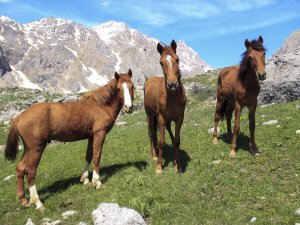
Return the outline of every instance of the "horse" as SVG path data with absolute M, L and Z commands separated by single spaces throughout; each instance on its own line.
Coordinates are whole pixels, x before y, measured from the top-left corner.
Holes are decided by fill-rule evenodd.
M 147 79 L 144 85 L 144 107 L 146 112 L 151 146 L 151 152 L 153 160 L 157 160 L 156 173 L 162 173 L 162 155 L 165 142 L 165 126 L 172 141 L 175 151 L 175 156 L 174 165 L 177 172 L 181 172 L 180 159 L 180 133 L 184 118 L 184 114 L 186 103 L 186 97 L 183 85 L 181 81 L 181 73 L 179 67 L 179 58 L 176 53 L 177 44 L 173 39 L 170 46 L 166 46 L 161 43 L 157 43 L 157 50 L 160 55 L 160 62 L 164 76 L 165 77 L 151 77 Z M 159 153 L 158 158 L 156 153 L 157 137 L 157 126 L 159 131 L 159 141 L 158 145 Z M 175 121 L 175 137 L 173 134 L 171 128 L 171 122 Z
M 126 113 L 132 112 L 132 106 L 134 85 L 131 79 L 133 72 L 129 69 L 128 73 L 119 74 L 115 71 L 114 78 L 105 85 L 87 94 L 77 101 L 65 103 L 40 103 L 33 105 L 12 120 L 7 139 L 5 150 L 5 156 L 7 160 L 15 161 L 18 150 L 18 139 L 20 137 L 24 145 L 24 152 L 22 157 L 17 166 L 17 199 L 21 200 L 22 206 L 28 207 L 34 202 L 37 210 L 41 211 L 46 210 L 39 198 L 35 182 L 36 171 L 43 152 L 47 144 L 54 140 L 66 142 L 88 139 L 88 143 L 85 160 L 86 160 L 80 181 L 85 185 L 89 182 L 88 175 L 89 165 L 93 159 L 93 170 L 92 183 L 96 189 L 100 189 L 102 184 L 99 178 L 99 166 L 101 158 L 102 147 L 107 133 L 111 130 L 118 115 L 123 105 Z M 25 197 L 24 184 L 24 176 L 27 176 L 30 195 L 29 203 Z
M 266 80 L 265 63 L 265 54 L 266 50 L 263 44 L 263 40 L 262 36 L 259 36 L 258 40 L 252 40 L 251 42 L 246 38 L 244 43 L 247 50 L 242 55 L 242 59 L 239 66 L 233 66 L 222 69 L 219 75 L 217 83 L 217 98 L 216 109 L 214 119 L 214 124 L 213 143 L 217 145 L 217 128 L 220 117 L 222 120 L 226 114 L 227 126 L 227 136 L 230 141 L 232 136 L 231 123 L 232 114 L 235 110 L 235 115 L 234 132 L 231 149 L 229 155 L 231 157 L 236 157 L 237 137 L 240 130 L 240 115 L 244 106 L 248 107 L 249 111 L 250 148 L 250 152 L 255 155 L 260 154 L 256 145 L 254 133 L 255 129 L 255 113 L 257 105 L 257 97 L 260 91 L 260 81 Z

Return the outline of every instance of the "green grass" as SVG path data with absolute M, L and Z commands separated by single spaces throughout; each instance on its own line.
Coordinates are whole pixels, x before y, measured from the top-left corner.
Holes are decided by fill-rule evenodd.
M 105 142 L 101 164 L 100 179 L 105 184 L 105 189 L 97 190 L 90 186 L 83 186 L 79 181 L 84 163 L 86 141 L 54 145 L 46 148 L 39 166 L 36 182 L 40 197 L 47 210 L 43 213 L 38 212 L 33 208 L 23 209 L 15 198 L 16 192 L 16 176 L 9 181 L 3 181 L 4 177 L 15 174 L 15 167 L 18 160 L 12 164 L 0 156 L 0 224 L 25 224 L 28 217 L 37 225 L 45 216 L 53 220 L 62 219 L 64 224 L 78 224 L 81 220 L 93 225 L 90 214 L 100 203 L 107 202 L 117 203 L 124 207 L 134 208 L 142 214 L 148 224 L 156 225 L 173 224 L 181 225 L 206 224 L 250 224 L 250 219 L 255 216 L 257 220 L 254 224 L 291 224 L 300 223 L 300 216 L 295 215 L 295 211 L 300 207 L 300 146 L 299 135 L 294 134 L 296 130 L 300 128 L 300 101 L 275 105 L 257 109 L 256 120 L 256 139 L 258 147 L 261 152 L 261 156 L 252 156 L 248 151 L 248 141 L 249 133 L 248 129 L 247 110 L 243 111 L 241 119 L 241 133 L 238 140 L 239 148 L 236 159 L 229 159 L 228 154 L 231 146 L 225 139 L 225 121 L 219 123 L 221 129 L 219 142 L 216 146 L 212 144 L 212 135 L 207 133 L 207 129 L 213 126 L 214 105 L 212 100 L 204 100 L 201 92 L 197 95 L 189 96 L 184 123 L 181 134 L 182 162 L 184 173 L 176 174 L 172 162 L 174 158 L 169 136 L 166 137 L 167 144 L 164 153 L 163 173 L 159 175 L 154 173 L 156 164 L 150 157 L 150 149 L 145 112 L 141 110 L 134 114 L 127 115 L 119 120 L 128 122 L 125 127 L 114 127 L 107 137 Z M 63 221 L 61 213 L 68 210 L 77 210 L 77 215 Z M 262 122 L 272 119 L 277 119 L 279 124 L 266 126 L 262 126 Z M 214 165 L 214 160 L 221 160 L 220 164 Z

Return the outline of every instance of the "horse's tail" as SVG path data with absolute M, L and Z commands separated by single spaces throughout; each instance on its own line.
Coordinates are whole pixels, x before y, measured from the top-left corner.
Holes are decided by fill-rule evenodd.
M 156 117 L 152 117 L 153 121 L 150 121 L 149 120 L 148 127 L 148 133 L 151 141 L 153 142 L 153 146 L 151 147 L 156 148 L 157 144 L 157 119 Z M 151 136 L 151 127 L 153 127 L 153 131 L 154 135 L 152 140 Z M 151 126 L 151 124 L 152 122 L 153 123 L 152 125 L 154 126 Z M 150 120 L 150 118 L 148 119 Z
M 228 108 L 228 100 L 225 100 L 222 105 L 220 114 L 220 118 L 223 120 L 224 117 L 226 112 L 227 112 Z
M 7 160 L 15 161 L 18 151 L 18 142 L 19 134 L 17 126 L 17 119 L 12 119 L 6 143 L 5 150 L 5 156 Z

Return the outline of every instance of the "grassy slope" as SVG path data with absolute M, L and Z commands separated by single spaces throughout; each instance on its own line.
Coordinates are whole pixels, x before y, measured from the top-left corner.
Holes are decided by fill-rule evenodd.
M 147 224 L 159 225 L 168 224 L 247 224 L 254 215 L 257 219 L 256 224 L 294 224 L 300 221 L 300 216 L 295 216 L 295 210 L 300 208 L 300 192 L 299 188 L 300 166 L 299 156 L 300 145 L 299 138 L 294 131 L 299 128 L 300 114 L 299 101 L 262 108 L 258 108 L 256 136 L 258 146 L 262 153 L 259 157 L 253 157 L 247 150 L 247 139 L 249 135 L 246 109 L 242 115 L 241 133 L 239 137 L 239 150 L 235 159 L 230 159 L 228 155 L 230 146 L 224 137 L 225 131 L 225 122 L 220 123 L 221 130 L 219 142 L 217 146 L 212 145 L 212 135 L 207 133 L 207 129 L 212 127 L 213 119 L 214 105 L 211 100 L 205 102 L 199 93 L 190 97 L 186 112 L 185 122 L 182 131 L 182 159 L 185 169 L 184 173 L 176 174 L 172 165 L 173 155 L 172 147 L 166 145 L 164 153 L 164 168 L 163 173 L 159 175 L 155 174 L 155 162 L 151 161 L 148 135 L 145 114 L 143 110 L 123 118 L 129 124 L 124 127 L 114 127 L 106 139 L 101 165 L 101 179 L 106 187 L 100 190 L 95 190 L 90 186 L 83 186 L 79 182 L 85 157 L 86 141 L 72 143 L 60 144 L 47 148 L 43 155 L 38 171 L 36 182 L 40 196 L 47 209 L 44 213 L 37 213 L 33 207 L 26 209 L 20 209 L 19 202 L 15 201 L 16 187 L 16 177 L 4 183 L 3 178 L 14 173 L 17 161 L 12 164 L 0 157 L 0 224 L 25 224 L 28 218 L 32 218 L 34 223 L 38 224 L 45 216 L 53 220 L 62 219 L 60 214 L 67 210 L 74 210 L 79 211 L 76 215 L 62 222 L 65 224 L 78 224 L 81 220 L 92 224 L 90 212 L 103 202 L 114 202 L 126 207 L 134 208 L 143 214 L 146 219 Z M 261 126 L 262 122 L 276 118 L 280 125 Z M 204 82 L 202 76 L 192 80 Z M 221 160 L 220 164 L 214 165 L 213 160 Z M 167 143 L 170 144 L 170 140 L 167 136 Z M 265 114 L 265 118 L 260 117 Z

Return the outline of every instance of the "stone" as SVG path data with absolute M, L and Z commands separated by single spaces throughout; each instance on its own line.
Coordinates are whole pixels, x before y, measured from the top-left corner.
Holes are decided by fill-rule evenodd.
M 30 218 L 28 218 L 27 223 L 24 225 L 35 225 L 32 221 L 32 219 Z
M 13 177 L 16 175 L 10 175 L 6 177 L 2 180 L 4 181 L 8 181 Z
M 125 208 L 126 207 L 121 207 L 117 204 L 109 203 L 101 203 L 98 207 L 97 209 L 92 212 L 92 219 L 94 223 L 94 225 L 146 225 L 146 224 L 143 218 L 138 212 L 133 209 Z
M 118 121 L 120 122 L 116 122 L 116 125 L 119 126 L 124 126 L 128 123 L 126 122 Z
M 295 215 L 299 215 L 300 217 L 300 208 L 298 208 L 295 213 Z
M 76 214 L 76 211 L 72 210 L 68 211 L 67 211 L 61 214 L 62 215 L 64 219 L 68 219 L 67 218 Z
M 261 123 L 263 124 L 261 125 L 271 125 L 276 124 L 279 122 L 276 120 L 270 120 L 266 122 Z
M 251 223 L 253 223 L 257 221 L 257 218 L 256 217 L 252 217 L 250 220 Z
M 298 135 L 300 135 L 300 130 L 296 130 L 295 134 L 296 133 Z

